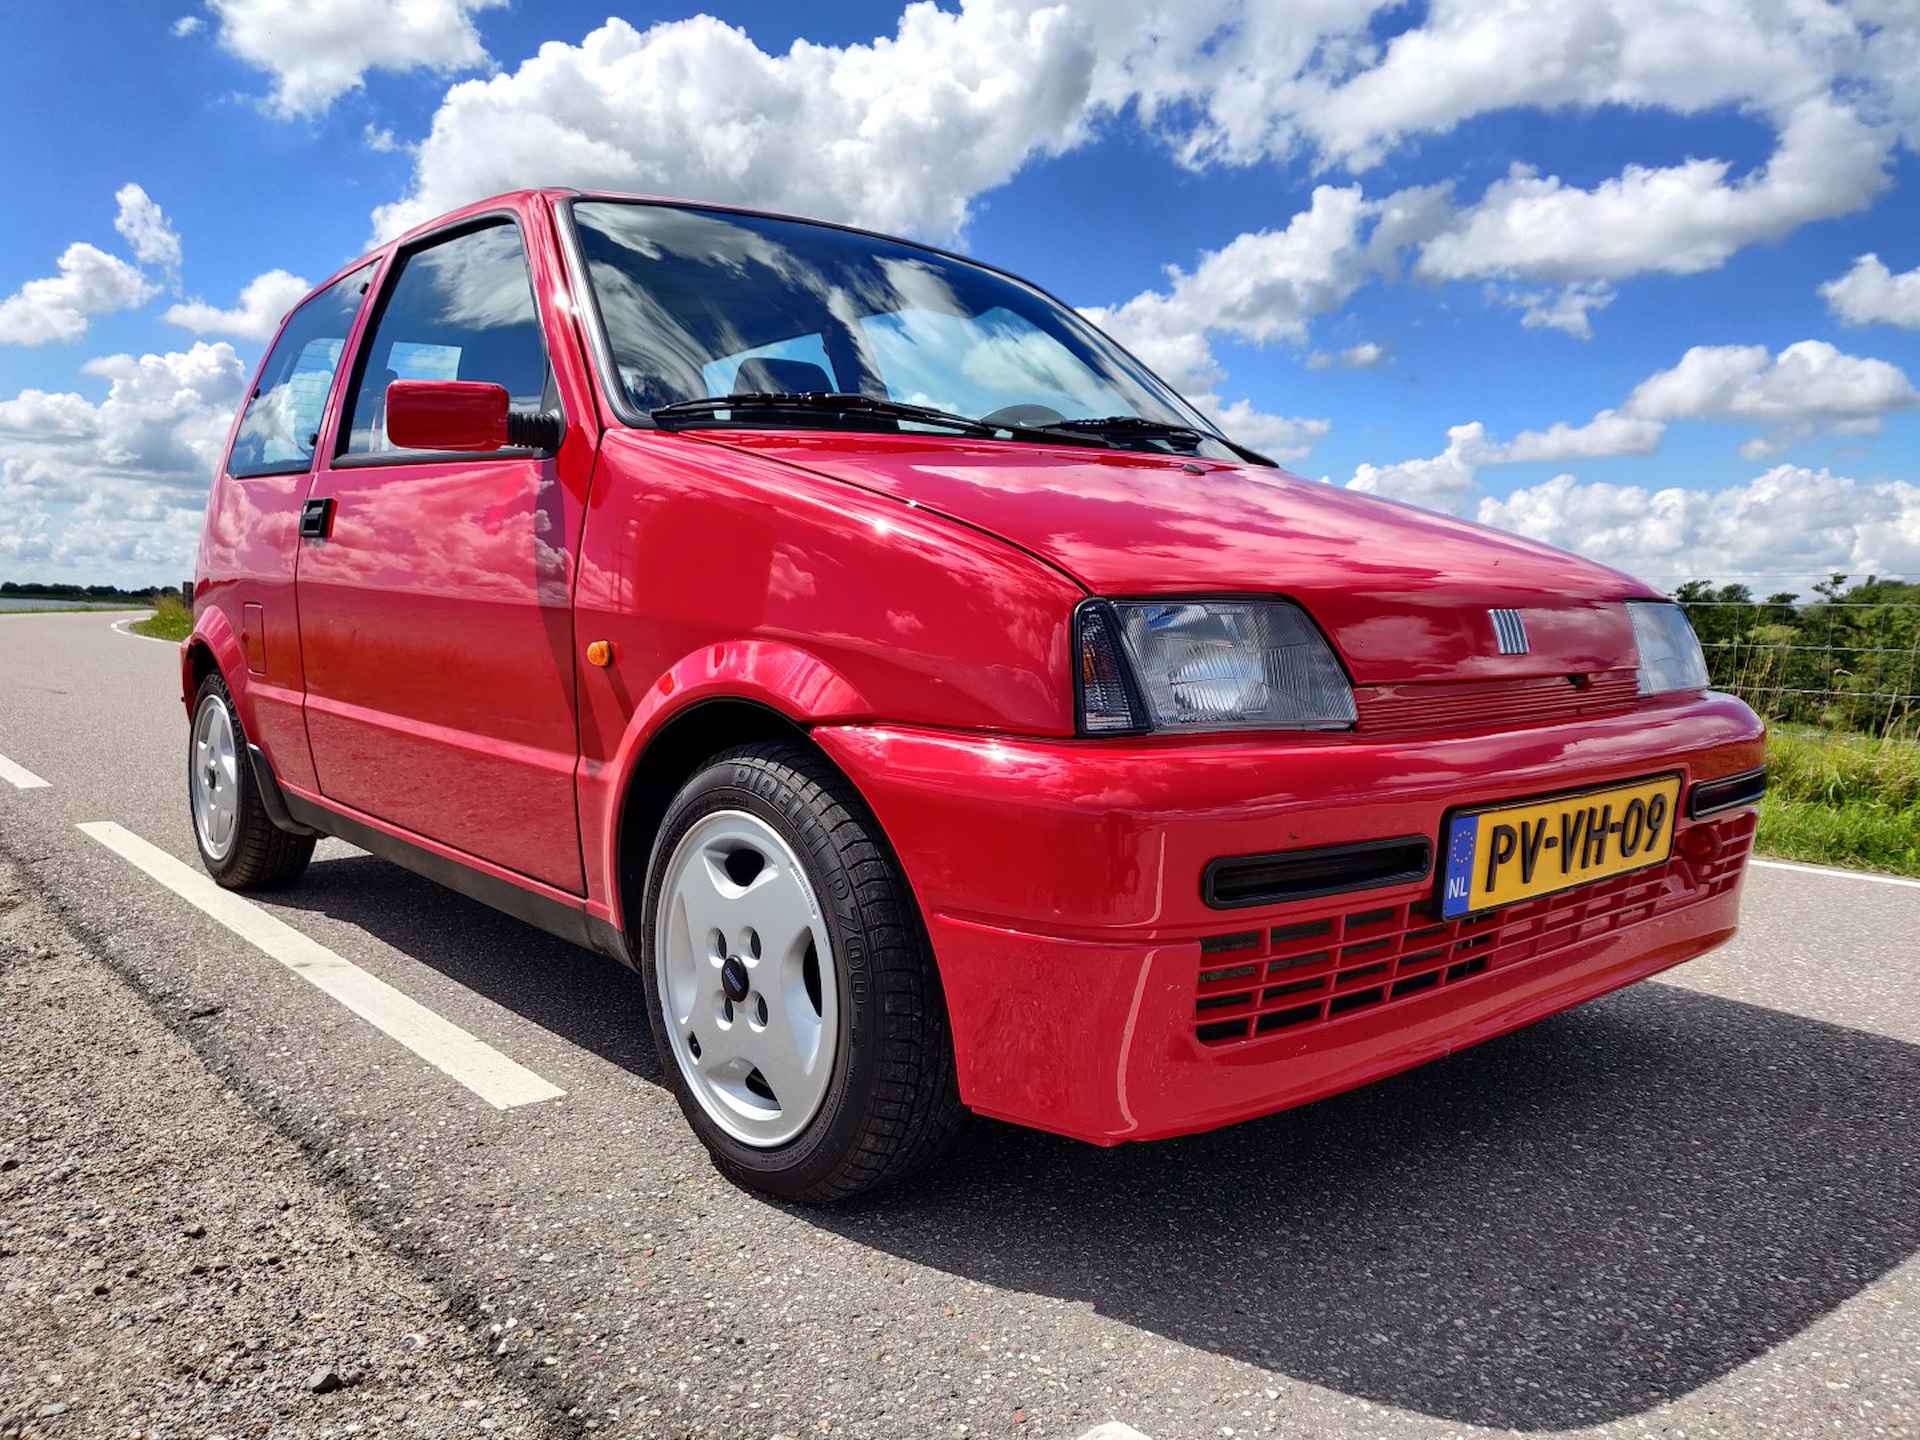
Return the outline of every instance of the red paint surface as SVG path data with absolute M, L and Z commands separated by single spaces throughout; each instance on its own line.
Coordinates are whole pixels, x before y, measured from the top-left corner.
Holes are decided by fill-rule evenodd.
M 507 446 L 510 397 L 504 386 L 478 382 L 401 380 L 390 383 L 386 392 L 386 431 L 393 445 L 401 448 L 431 450 L 490 451 Z
M 1739 886 L 1570 947 L 1550 964 L 1520 965 L 1315 1027 L 1210 1050 L 1194 1037 L 1201 938 L 1418 898 L 1432 883 L 1290 906 L 1219 912 L 1201 902 L 1200 871 L 1213 857 L 1408 835 L 1437 838 L 1447 809 L 1678 769 L 1697 780 L 1759 765 L 1761 726 L 1739 701 L 1708 695 L 1638 702 L 1616 681 L 1636 663 L 1622 600 L 1652 594 L 1632 579 L 1523 540 L 1252 466 L 1207 463 L 1196 476 L 1177 458 L 942 437 L 715 430 L 675 434 L 621 427 L 588 363 L 547 192 L 523 192 L 460 213 L 512 213 L 523 226 L 568 430 L 555 456 L 443 456 L 247 480 L 218 476 L 208 507 L 190 647 L 225 673 L 245 725 L 286 785 L 316 802 L 546 899 L 620 924 L 634 906 L 619 890 L 624 802 L 662 730 L 714 699 L 752 701 L 806 728 L 873 806 L 924 911 L 952 1014 L 965 1100 L 984 1112 L 1101 1141 L 1177 1133 L 1268 1112 L 1402 1069 L 1679 962 L 1732 933 Z M 1359 685 L 1358 733 L 1074 741 L 1070 642 L 1072 609 L 1087 595 L 1276 594 L 1312 612 Z M 435 445 L 480 437 L 479 404 L 435 384 L 416 387 Z M 1521 608 L 1534 645 L 1526 657 L 1494 654 L 1487 608 Z M 1533 685 L 1595 676 L 1594 702 L 1533 703 Z M 330 539 L 297 538 L 302 502 L 335 501 Z M 341 365 L 316 453 L 331 456 L 351 363 Z M 243 606 L 255 606 L 261 673 L 250 675 L 241 640 Z M 588 640 L 612 642 L 612 666 L 583 664 Z M 375 295 L 391 270 L 391 246 L 376 255 Z

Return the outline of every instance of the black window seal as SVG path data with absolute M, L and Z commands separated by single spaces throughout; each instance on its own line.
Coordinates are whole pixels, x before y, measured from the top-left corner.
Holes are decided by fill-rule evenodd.
M 531 247 L 522 217 L 512 207 L 496 207 L 449 223 L 416 236 L 393 251 L 386 266 L 383 285 L 366 320 L 346 388 L 341 393 L 334 451 L 328 463 L 330 469 L 380 468 L 384 466 L 521 462 L 549 458 L 554 453 L 516 446 L 486 451 L 399 451 L 353 454 L 344 449 L 351 439 L 349 400 L 358 393 L 379 327 L 404 270 L 406 261 L 424 249 L 508 222 L 518 231 L 544 359 L 549 377 L 554 373 L 548 326 L 549 318 L 533 276 Z M 555 392 L 564 437 L 568 427 L 564 397 Z

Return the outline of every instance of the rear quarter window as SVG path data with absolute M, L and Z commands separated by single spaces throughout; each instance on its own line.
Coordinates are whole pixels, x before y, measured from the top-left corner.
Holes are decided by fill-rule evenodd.
M 249 396 L 228 458 L 227 473 L 239 477 L 300 472 L 309 468 L 336 371 L 371 273 L 370 264 L 333 283 L 302 304 L 291 316 L 267 358 L 254 392 Z

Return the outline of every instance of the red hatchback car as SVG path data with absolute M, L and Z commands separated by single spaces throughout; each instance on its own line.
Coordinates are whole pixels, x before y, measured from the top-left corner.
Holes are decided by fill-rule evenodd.
M 1682 611 L 1626 575 L 1478 526 L 1293 477 L 1231 440 L 1071 309 L 1009 274 L 896 238 L 738 209 L 548 189 L 496 197 L 429 224 L 344 269 L 288 316 L 237 419 L 209 501 L 184 668 L 192 823 L 208 871 L 229 887 L 286 884 L 330 833 L 638 968 L 662 1065 L 690 1122 L 727 1175 L 785 1197 L 832 1200 L 898 1177 L 939 1151 L 968 1110 L 1104 1144 L 1210 1129 L 1336 1093 L 1502 1033 L 1692 958 L 1732 936 L 1763 777 L 1761 723 L 1739 700 L 1714 692 Z

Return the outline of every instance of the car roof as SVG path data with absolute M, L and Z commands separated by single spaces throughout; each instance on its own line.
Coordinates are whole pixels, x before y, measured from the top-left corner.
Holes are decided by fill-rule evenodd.
M 1031 287 L 1033 283 L 991 264 L 921 241 L 835 221 L 735 203 L 692 199 L 649 193 L 567 187 L 525 187 L 491 195 L 425 220 L 345 264 L 314 287 L 291 309 L 298 309 L 330 285 L 402 247 L 469 218 L 520 208 L 536 196 L 550 201 L 572 199 L 679 206 L 825 226 L 948 256 L 970 265 L 1000 273 Z

